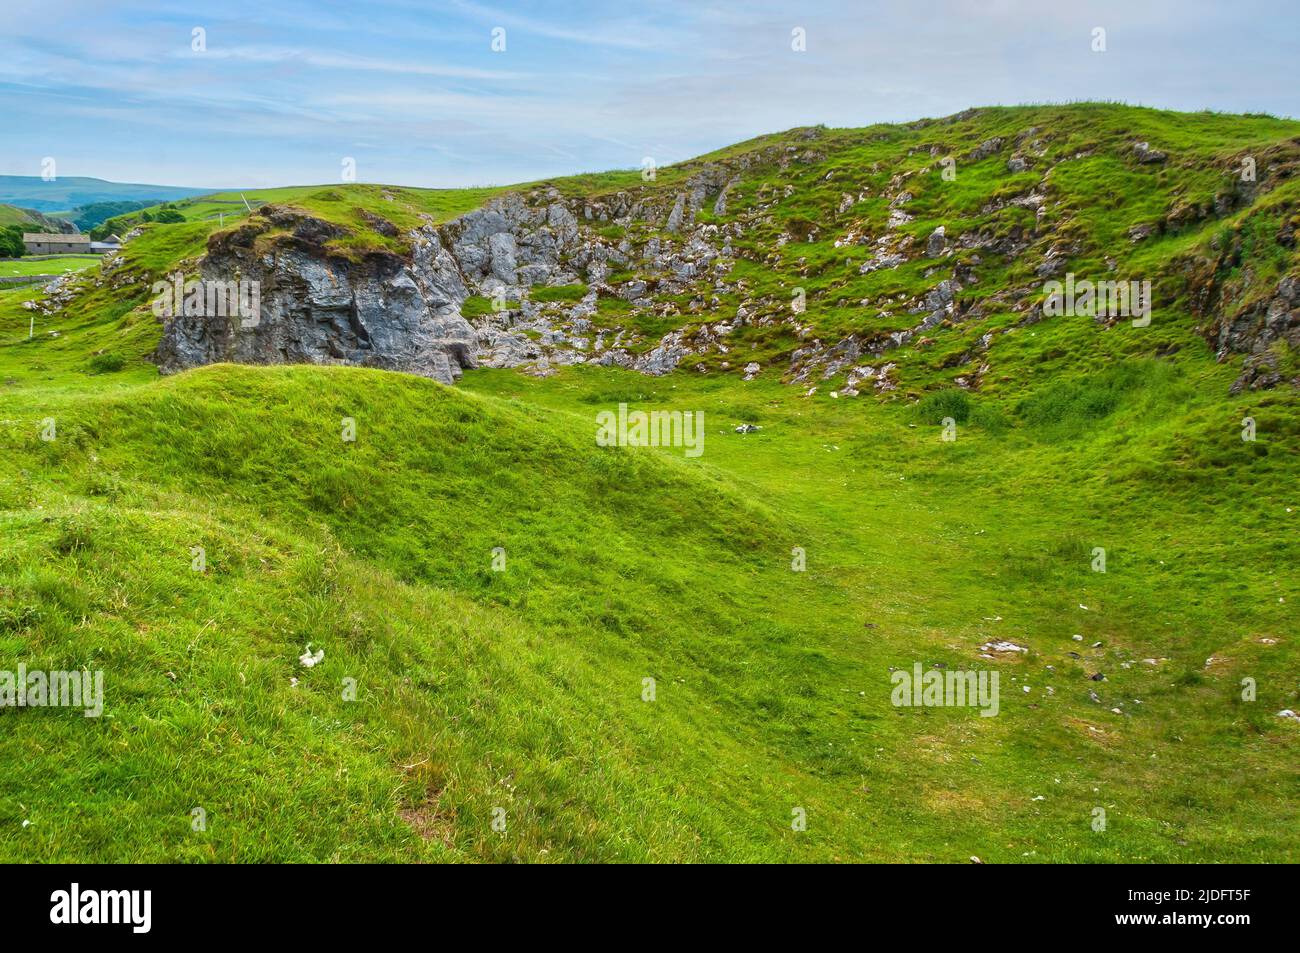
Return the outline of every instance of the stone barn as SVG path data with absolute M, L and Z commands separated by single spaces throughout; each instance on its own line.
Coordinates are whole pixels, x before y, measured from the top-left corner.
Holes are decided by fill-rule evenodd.
M 28 255 L 90 254 L 90 238 L 86 234 L 34 233 L 23 233 L 23 241 Z

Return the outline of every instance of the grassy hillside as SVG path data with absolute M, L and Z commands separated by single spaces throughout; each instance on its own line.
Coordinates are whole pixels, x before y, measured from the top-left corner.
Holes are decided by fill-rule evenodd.
M 1281 861 L 1300 850 L 1300 723 L 1275 713 L 1300 708 L 1295 625 L 1300 414 L 1294 353 L 1278 343 L 1282 385 L 1229 396 L 1242 359 L 1215 360 L 1198 313 L 1193 264 L 1240 245 L 1218 276 L 1245 303 L 1297 270 L 1273 238 L 1296 211 L 1290 160 L 1300 125 L 1264 117 L 1176 115 L 1109 105 L 985 110 L 952 121 L 768 136 L 642 180 L 635 171 L 554 182 L 562 192 L 595 200 L 625 188 L 669 198 L 709 162 L 744 163 L 724 219 L 745 224 L 736 271 L 746 284 L 699 311 L 636 318 L 703 324 L 747 306 L 758 317 L 779 315 L 797 286 L 809 296 L 802 336 L 777 320 L 738 326 L 727 353 L 707 352 L 663 379 L 586 366 L 539 378 L 510 371 L 470 371 L 455 390 L 412 376 L 348 368 L 211 366 L 161 380 L 147 358 L 159 340 L 147 293 L 155 276 L 193 266 L 218 223 L 198 201 L 181 224 L 147 224 L 111 272 L 88 271 L 79 294 L 57 307 L 31 289 L 0 292 L 0 668 L 103 669 L 105 717 L 58 709 L 0 709 L 0 860 L 522 860 Z M 910 191 L 908 234 L 1025 233 L 1037 212 L 1003 201 L 1041 183 L 1008 168 L 1012 139 L 1034 126 L 1053 165 L 1047 229 L 1010 263 L 993 254 L 859 273 L 871 245 L 834 243 L 851 229 L 882 235 L 900 184 Z M 891 353 L 897 389 L 837 398 L 844 371 L 791 386 L 781 371 L 809 340 L 881 334 L 916 322 L 905 307 L 959 263 L 979 276 L 963 290 L 970 313 Z M 1066 241 L 1071 268 L 1148 275 L 1164 290 L 1150 329 L 1060 317 L 1022 325 L 1051 245 Z M 365 212 L 407 227 L 472 209 L 491 193 L 343 186 L 281 190 L 263 200 L 297 204 L 373 243 Z M 705 412 L 705 453 L 595 446 L 595 414 L 619 405 Z M 890 670 L 915 665 L 1000 672 L 1001 712 L 892 706 Z M 1255 201 L 1213 205 L 1245 152 L 1272 176 Z M 1135 136 L 1168 153 L 1160 168 L 1131 159 Z M 959 157 L 998 136 L 1005 150 L 970 163 Z M 955 181 L 937 177 L 947 153 L 959 156 Z M 308 643 L 325 658 L 311 669 L 298 662 Z M 957 420 L 957 440 L 941 440 L 943 417 Z M 807 571 L 792 572 L 792 548 L 806 552 Z M 1240 439 L 1245 416 L 1256 420 L 1257 440 Z M 752 359 L 765 369 L 749 382 L 739 372 Z M 1002 639 L 1028 651 L 986 650 Z
M 1295 245 L 1282 240 L 1300 216 L 1300 123 L 1270 117 L 1172 113 L 1108 104 L 980 109 L 946 119 L 859 129 L 807 129 L 761 138 L 662 172 L 652 191 L 676 195 L 694 174 L 718 164 L 739 176 L 722 219 L 744 225 L 730 284 L 721 290 L 704 274 L 666 320 L 668 327 L 699 328 L 744 308 L 750 319 L 729 338 L 729 351 L 702 354 L 697 363 L 706 370 L 739 373 L 749 361 L 784 366 L 794 352 L 817 340 L 829 346 L 853 334 L 866 344 L 917 326 L 927 293 L 952 273 L 970 275 L 956 294 L 956 314 L 887 355 L 897 398 L 915 398 L 936 387 L 976 378 L 983 393 L 1015 396 L 1044 378 L 1160 353 L 1201 362 L 1207 353 L 1191 303 L 1201 287 L 1186 280 L 1192 258 L 1215 258 L 1225 243 L 1251 241 L 1240 252 L 1252 258 L 1243 272 L 1250 285 L 1239 304 L 1273 289 L 1282 274 L 1300 272 Z M 1044 277 L 1062 277 L 1067 269 L 1080 276 L 1151 281 L 1155 320 L 1139 333 L 1101 333 L 1085 318 L 1024 327 L 1043 298 Z M 912 242 L 906 263 L 861 272 L 886 240 L 888 251 Z M 630 172 L 582 184 L 601 196 L 636 186 L 638 176 Z M 917 252 L 939 225 L 945 227 L 951 255 L 939 260 Z M 791 300 L 798 288 L 807 299 L 798 334 L 791 333 Z M 1138 142 L 1167 155 L 1163 162 L 1146 164 L 1134 153 Z M 1239 175 L 1245 158 L 1254 160 L 1259 179 L 1247 187 Z M 843 373 L 826 378 L 825 387 L 842 388 Z M 1147 237 L 1133 241 L 1132 229 L 1146 229 Z M 985 156 L 977 153 L 987 143 L 1000 143 Z M 1014 158 L 1027 164 L 1020 172 L 1009 167 Z M 691 299 L 707 302 L 703 309 L 686 306 Z M 1018 248 L 1011 257 L 989 250 Z M 715 222 L 706 210 L 695 221 Z
M 22 209 L 9 205 L 0 205 L 0 226 L 15 225 L 19 225 L 26 226 L 32 223 L 31 217 Z
M 61 223 L 52 218 L 30 209 L 17 207 L 12 205 L 0 204 L 0 228 L 8 226 L 18 226 L 28 231 L 43 231 L 56 232 L 61 231 Z

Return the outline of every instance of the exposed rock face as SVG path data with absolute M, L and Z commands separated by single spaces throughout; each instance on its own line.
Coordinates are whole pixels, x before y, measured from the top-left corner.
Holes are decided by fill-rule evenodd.
M 468 292 L 459 270 L 431 227 L 414 234 L 411 260 L 388 254 L 368 254 L 360 263 L 327 252 L 323 243 L 341 234 L 336 227 L 289 209 L 269 208 L 255 221 L 233 232 L 214 236 L 199 269 L 204 282 L 256 281 L 260 286 L 257 316 L 182 313 L 168 320 L 156 357 L 164 374 L 219 361 L 259 364 L 350 364 L 411 372 L 452 383 L 464 368 L 474 366 L 474 331 L 459 313 Z M 260 249 L 256 241 L 266 227 L 291 229 L 291 238 Z
M 1230 352 L 1260 353 L 1277 340 L 1286 340 L 1294 347 L 1300 347 L 1300 278 L 1285 277 L 1280 280 L 1271 297 L 1256 302 L 1233 314 L 1226 314 L 1216 322 L 1211 331 L 1218 356 L 1222 358 Z
M 509 194 L 437 229 L 445 238 L 454 260 L 469 285 L 490 295 L 497 291 L 550 283 L 578 282 L 578 275 L 562 272 L 561 261 L 577 251 L 579 235 L 577 220 L 565 205 L 555 200 L 539 206 L 529 206 L 520 195 Z
M 671 372 L 692 351 L 679 330 L 629 351 L 622 331 L 593 330 L 599 293 L 626 298 L 636 307 L 660 310 L 646 281 L 630 281 L 615 289 L 603 283 L 610 268 L 629 265 L 633 251 L 626 241 L 616 245 L 579 225 L 579 219 L 661 222 L 668 218 L 686 234 L 679 243 L 652 237 L 643 247 L 639 263 L 662 277 L 653 280 L 655 293 L 680 295 L 700 280 L 729 270 L 729 235 L 719 236 L 717 225 L 692 226 L 695 213 L 712 196 L 718 204 L 734 181 L 724 169 L 710 167 L 693 177 L 668 209 L 620 197 L 611 205 L 569 207 L 553 189 L 506 195 L 441 227 L 428 224 L 404 236 L 412 247 L 409 256 L 370 251 L 359 260 L 329 247 L 345 230 L 289 207 L 265 206 L 238 230 L 214 236 L 199 268 L 204 282 L 252 281 L 260 284 L 260 311 L 255 322 L 235 314 L 183 313 L 167 319 L 156 358 L 165 374 L 213 362 L 348 364 L 406 371 L 452 384 L 466 368 L 530 366 L 536 373 L 553 373 L 552 365 L 594 361 L 657 375 Z M 585 281 L 590 287 L 579 302 L 537 303 L 527 298 L 532 287 L 577 285 Z M 501 305 L 467 320 L 462 309 L 474 294 Z M 398 233 L 389 222 L 367 214 L 368 226 L 390 238 Z M 731 328 L 700 331 L 715 340 Z
M 1231 388 L 1232 393 L 1274 387 L 1282 381 L 1272 350 L 1276 342 L 1285 342 L 1292 348 L 1300 348 L 1300 278 L 1293 274 L 1285 275 L 1274 284 L 1256 279 L 1251 269 L 1236 267 L 1250 259 L 1238 234 L 1228 240 L 1216 244 L 1217 254 L 1211 257 L 1195 257 L 1185 264 L 1193 314 L 1205 322 L 1200 329 L 1221 362 L 1245 353 L 1240 375 Z M 1285 235 L 1278 235 L 1278 241 L 1285 246 Z
M 969 153 L 969 161 L 979 161 L 990 156 L 1001 150 L 1005 141 L 1003 137 L 995 137 L 983 142 Z
M 411 256 L 369 252 L 360 262 L 329 250 L 327 243 L 343 233 L 338 227 L 288 208 L 269 206 L 259 210 L 245 227 L 213 238 L 199 268 L 204 282 L 254 281 L 260 283 L 260 313 L 254 323 L 238 315 L 180 314 L 167 321 L 156 359 L 165 374 L 212 362 L 350 364 L 405 371 L 451 383 L 477 362 L 481 345 L 500 353 L 492 363 L 508 367 L 540 357 L 526 336 L 506 334 L 490 325 L 476 330 L 460 313 L 471 293 L 517 299 L 528 285 L 579 281 L 560 264 L 578 250 L 578 223 L 568 208 L 557 202 L 533 206 L 510 194 L 441 227 L 426 225 L 410 233 Z M 258 245 L 258 237 L 271 230 L 289 230 L 289 237 Z M 397 235 L 392 224 L 381 219 L 370 223 L 380 234 Z
M 928 257 L 933 258 L 941 257 L 947 245 L 945 232 L 946 232 L 945 226 L 940 225 L 932 232 L 927 241 L 926 253 Z

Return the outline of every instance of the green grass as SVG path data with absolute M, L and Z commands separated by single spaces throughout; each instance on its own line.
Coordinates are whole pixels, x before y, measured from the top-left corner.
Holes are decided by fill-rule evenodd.
M 162 379 L 147 359 L 159 339 L 146 288 L 156 275 L 193 269 L 217 223 L 200 214 L 187 223 L 149 226 L 124 248 L 120 287 L 93 286 L 28 330 L 37 288 L 0 292 L 0 668 L 103 669 L 105 717 L 55 709 L 0 710 L 0 861 L 624 861 L 1241 862 L 1284 861 L 1300 850 L 1300 732 L 1275 712 L 1300 706 L 1296 675 L 1300 398 L 1292 386 L 1228 397 L 1238 362 L 1216 363 L 1179 288 L 1143 335 L 1086 320 L 1050 319 L 998 337 L 979 391 L 951 385 L 979 336 L 1021 320 L 1008 306 L 896 352 L 898 391 L 832 399 L 835 377 L 810 396 L 778 381 L 786 357 L 808 340 L 777 324 L 746 324 L 728 337 L 730 370 L 650 378 L 616 369 L 573 367 L 542 379 L 509 371 L 470 370 L 456 389 L 405 375 L 350 368 L 213 366 Z M 844 181 L 823 180 L 829 166 L 876 195 L 896 168 L 933 165 L 927 142 L 957 152 L 1038 123 L 1062 156 L 1088 147 L 1117 155 L 1139 135 L 1191 169 L 1185 178 L 1084 158 L 1062 181 L 1055 214 L 1076 221 L 1084 265 L 1101 253 L 1157 273 L 1227 229 L 1246 257 L 1230 276 L 1252 295 L 1292 267 L 1267 241 L 1290 211 L 1288 185 L 1250 209 L 1127 248 L 1128 220 L 1206 186 L 1198 165 L 1295 135 L 1294 122 L 1089 105 L 989 111 L 958 123 L 768 136 L 712 158 L 795 144 L 824 153 L 817 163 L 755 164 L 727 212 L 750 223 L 743 243 L 766 253 L 791 219 L 823 224 L 820 236 L 784 245 L 777 262 L 737 262 L 758 313 L 773 313 L 805 286 L 814 334 L 873 334 L 915 321 L 884 299 L 932 287 L 924 264 L 862 277 L 829 232 Z M 362 210 L 406 227 L 485 197 L 351 186 L 277 191 L 276 196 L 371 237 Z M 985 197 L 1023 186 L 1005 167 L 1004 154 L 961 171 L 952 195 L 932 176 L 916 185 L 914 230 L 1014 227 L 1020 211 L 981 213 Z M 998 670 L 1002 712 L 891 706 L 890 670 L 914 665 Z M 595 415 L 618 406 L 705 412 L 705 453 L 595 446 Z M 599 318 L 653 337 L 689 319 L 648 316 L 602 294 Z M 971 293 L 987 297 L 1034 282 L 1027 263 L 986 262 Z M 633 171 L 555 183 L 575 195 L 636 186 Z M 790 181 L 795 194 L 758 213 L 759 188 Z M 532 300 L 577 301 L 587 288 L 532 288 Z M 1005 638 L 1029 652 L 983 659 L 980 645 Z M 1138 202 L 1098 204 L 1107 176 Z M 661 170 L 658 185 L 673 190 L 697 164 Z M 879 229 L 887 211 L 866 202 L 862 227 Z M 308 643 L 326 657 L 310 670 L 297 662 Z M 734 372 L 750 359 L 765 371 L 749 383 Z M 1257 441 L 1240 439 L 1245 416 L 1256 419 Z M 1294 353 L 1277 348 L 1284 369 L 1300 375 Z M 807 831 L 791 830 L 793 809 L 806 811 Z
M 88 269 L 97 266 L 102 260 L 100 256 L 80 256 L 71 255 L 39 260 L 24 259 L 0 260 L 0 277 L 57 274 Z
M 568 285 L 541 286 L 530 289 L 529 296 L 532 301 L 540 303 L 571 303 L 579 301 L 588 293 L 587 285 L 582 284 Z

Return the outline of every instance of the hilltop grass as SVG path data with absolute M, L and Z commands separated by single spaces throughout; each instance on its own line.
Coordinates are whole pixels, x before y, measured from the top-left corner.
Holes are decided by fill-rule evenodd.
M 167 203 L 189 223 L 201 223 L 211 227 L 232 227 L 247 218 L 249 212 L 267 204 L 295 205 L 325 220 L 355 228 L 359 233 L 374 234 L 367 213 L 389 222 L 403 231 L 418 227 L 427 219 L 436 223 L 448 220 L 478 207 L 500 190 L 495 188 L 457 189 L 425 189 L 353 184 L 273 188 L 213 194 Z M 120 234 L 143 222 L 142 213 L 156 215 L 162 206 L 153 206 L 109 220 L 110 229 Z M 168 227 L 161 223 L 147 227 Z
M 171 248 L 157 264 L 199 255 L 208 236 L 219 230 L 233 230 L 246 222 L 251 213 L 268 204 L 286 205 L 344 228 L 344 235 L 327 243 L 333 252 L 355 260 L 371 252 L 409 253 L 406 234 L 426 223 L 440 223 L 478 207 L 501 190 L 489 188 L 436 190 L 348 184 L 335 186 L 308 186 L 246 191 L 242 193 L 220 193 L 167 204 L 183 217 L 183 222 L 144 222 L 143 213 L 157 214 L 161 206 L 133 212 L 108 221 L 107 227 L 122 234 L 138 226 L 153 236 L 155 250 L 165 241 Z M 376 228 L 395 231 L 387 235 Z

